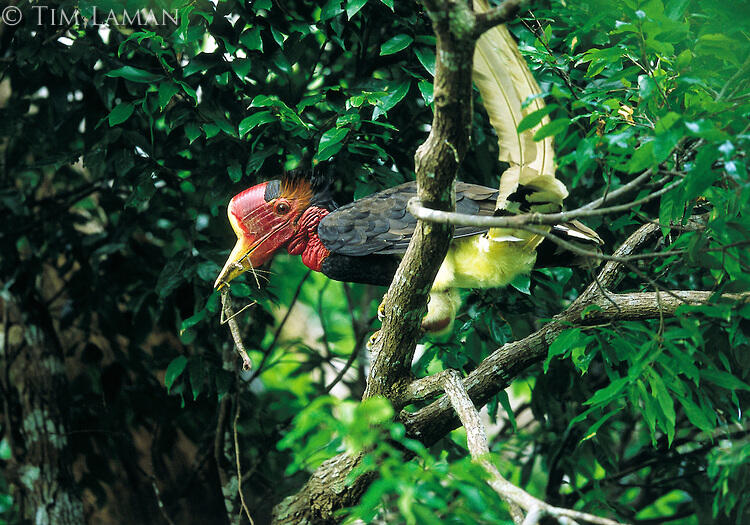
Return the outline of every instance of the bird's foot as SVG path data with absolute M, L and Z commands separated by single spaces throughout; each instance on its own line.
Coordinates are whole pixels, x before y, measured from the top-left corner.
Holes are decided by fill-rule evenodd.
M 422 320 L 421 326 L 423 331 L 434 336 L 438 336 L 447 333 L 451 330 L 457 310 L 460 305 L 460 297 L 456 289 L 452 289 L 440 291 L 432 291 L 430 294 L 427 313 Z
M 377 311 L 377 314 L 378 320 L 382 323 L 385 318 L 385 305 L 384 301 L 379 304 Z
M 373 351 L 374 346 L 378 343 L 381 337 L 381 333 L 380 330 L 376 330 L 370 337 L 367 343 L 366 342 L 366 347 L 369 351 Z
M 425 316 L 422 321 L 421 326 L 423 332 L 435 335 L 439 335 L 447 331 L 451 326 L 453 322 L 453 317 L 434 318 L 436 317 Z

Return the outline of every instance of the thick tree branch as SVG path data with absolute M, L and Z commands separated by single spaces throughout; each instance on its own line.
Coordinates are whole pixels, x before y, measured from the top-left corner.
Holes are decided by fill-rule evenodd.
M 475 41 L 473 35 L 474 15 L 467 1 L 442 2 L 437 0 L 425 0 L 424 4 L 431 19 L 436 37 L 436 69 L 434 85 L 434 116 L 430 133 L 415 155 L 416 174 L 419 200 L 430 208 L 449 211 L 455 208 L 454 183 L 457 169 L 469 146 L 472 112 L 472 63 Z M 411 365 L 416 344 L 421 336 L 421 320 L 426 308 L 428 294 L 439 267 L 448 249 L 452 235 L 452 226 L 419 221 L 406 252 L 383 302 L 384 319 L 380 337 L 375 340 L 372 349 L 373 359 L 367 382 L 364 398 L 380 395 L 387 397 L 397 406 L 402 406 L 406 387 L 411 379 Z

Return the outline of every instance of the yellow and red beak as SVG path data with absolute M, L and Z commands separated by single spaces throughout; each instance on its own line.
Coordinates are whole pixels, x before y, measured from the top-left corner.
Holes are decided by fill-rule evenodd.
M 215 283 L 214 288 L 219 289 L 246 271 L 260 266 L 272 258 L 275 252 L 285 245 L 296 231 L 295 219 L 300 213 L 296 208 L 300 203 L 304 207 L 308 201 L 302 202 L 295 195 L 288 199 L 281 197 L 281 185 L 278 180 L 262 183 L 252 187 L 233 197 L 227 208 L 228 219 L 237 237 L 237 241 Z
M 237 277 L 251 267 L 248 259 L 252 252 L 253 248 L 251 239 L 244 235 L 240 235 L 223 268 L 215 281 L 214 288 L 219 290 L 233 279 Z

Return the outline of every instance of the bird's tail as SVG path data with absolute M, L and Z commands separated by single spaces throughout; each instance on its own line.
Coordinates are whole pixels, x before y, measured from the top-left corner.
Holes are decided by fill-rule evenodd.
M 598 265 L 599 259 L 595 256 L 601 253 L 601 247 L 604 243 L 600 236 L 593 230 L 577 220 L 554 225 L 550 230 L 551 234 L 572 246 L 572 250 L 566 247 L 549 240 L 540 244 L 537 249 L 536 267 L 583 266 L 592 267 Z

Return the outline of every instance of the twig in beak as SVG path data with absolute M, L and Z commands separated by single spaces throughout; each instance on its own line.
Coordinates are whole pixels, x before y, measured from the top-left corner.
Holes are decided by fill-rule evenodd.
M 226 320 L 221 324 L 228 323 L 237 351 L 242 359 L 243 363 L 243 371 L 249 371 L 253 367 L 252 362 L 245 348 L 242 340 L 237 322 L 235 319 L 236 316 L 254 303 L 249 304 L 236 314 L 233 311 L 231 304 L 231 299 L 228 294 L 228 285 L 222 289 L 222 310 L 221 314 L 222 318 L 226 315 Z

